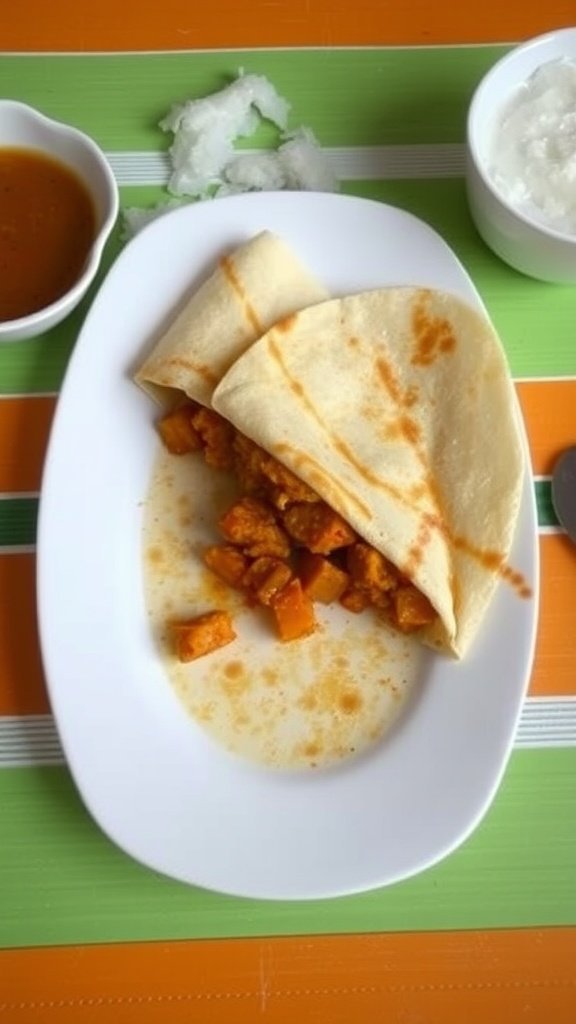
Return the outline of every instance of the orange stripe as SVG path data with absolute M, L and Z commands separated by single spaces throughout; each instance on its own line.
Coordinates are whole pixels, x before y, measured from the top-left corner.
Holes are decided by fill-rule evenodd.
M 483 1024 L 487 1021 L 552 1022 L 566 1024 L 576 1016 L 575 928 L 542 930 L 475 931 L 161 943 L 16 950 L 0 952 L 0 971 L 5 1018 L 14 1023 L 49 1021 L 53 1024 L 99 1024 L 113 1020 L 115 1024 L 182 1024 L 197 1021 L 206 1024 L 242 1024 L 261 1019 L 279 1024 L 293 1024 L 295 1019 L 323 1022 L 378 1021 L 385 1017 L 392 1022 L 420 1021 L 429 1024 Z
M 556 459 L 564 447 L 576 444 L 576 380 L 554 380 L 552 381 L 526 381 L 517 383 L 517 389 L 526 424 L 532 458 L 534 473 L 538 475 L 550 474 Z
M 35 491 L 39 489 L 47 442 L 56 400 L 52 398 L 28 397 L 30 398 L 5 398 L 0 401 L 0 491 Z
M 0 555 L 0 714 L 45 714 L 49 708 L 41 664 L 37 634 L 35 600 L 35 560 L 32 554 Z M 537 650 L 530 690 L 532 696 L 576 696 L 576 680 L 574 669 L 576 662 L 576 631 L 573 624 L 573 608 L 576 589 L 576 559 L 574 549 L 563 535 L 545 535 L 540 538 L 542 573 L 540 615 Z
M 530 690 L 532 696 L 566 695 L 576 695 L 576 629 L 574 625 L 574 601 L 576 593 L 576 550 L 564 535 L 548 535 L 540 537 L 541 574 L 540 614 L 536 655 Z
M 132 13 L 116 0 L 100 0 L 78 5 L 77 0 L 24 0 L 10 6 L 10 16 L 3 20 L 1 45 L 4 50 L 120 50 L 319 45 L 411 44 L 458 43 L 522 39 L 574 21 L 574 12 L 567 0 L 550 0 L 545 6 L 538 0 L 524 0 L 523 4 L 476 5 L 472 16 L 467 5 L 421 0 L 398 4 L 383 4 L 378 0 L 357 0 L 352 4 L 345 0 L 284 0 L 255 0 L 242 4 L 234 0 L 222 0 L 216 5 L 203 5 L 201 13 L 187 0 L 163 0 L 160 17 L 157 5 L 143 3 Z
M 35 558 L 28 554 L 13 554 L 0 557 L 0 715 L 47 713 L 49 709 L 43 678 L 36 620 L 35 593 Z

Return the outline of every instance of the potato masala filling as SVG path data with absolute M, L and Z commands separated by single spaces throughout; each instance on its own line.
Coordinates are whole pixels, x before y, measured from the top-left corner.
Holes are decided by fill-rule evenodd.
M 156 425 L 164 446 L 175 456 L 198 452 L 213 469 L 234 472 L 240 487 L 240 495 L 217 520 L 218 541 L 203 551 L 205 565 L 228 585 L 243 593 L 249 605 L 267 607 L 279 640 L 288 642 L 309 635 L 318 627 L 314 605 L 338 603 L 351 612 L 360 613 L 369 607 L 396 629 L 407 634 L 435 621 L 437 613 L 425 595 L 375 548 L 361 539 L 343 518 L 285 466 L 214 411 L 189 400 L 161 418 Z M 215 609 L 186 620 L 169 623 L 176 657 L 185 662 L 203 656 L 233 641 L 236 635 L 229 612 Z

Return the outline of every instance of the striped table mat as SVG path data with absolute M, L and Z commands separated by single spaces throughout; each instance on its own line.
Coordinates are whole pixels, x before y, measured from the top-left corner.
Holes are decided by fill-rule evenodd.
M 101 55 L 4 55 L 0 60 L 0 96 L 22 100 L 89 132 L 107 152 L 119 183 L 122 206 L 149 206 L 165 197 L 167 138 L 156 125 L 171 103 L 218 89 L 241 68 L 268 76 L 292 104 L 292 124 L 310 124 L 330 155 L 345 192 L 395 204 L 423 218 L 441 233 L 471 274 L 502 336 L 525 415 L 532 453 L 542 561 L 541 610 L 535 666 L 510 765 L 492 809 L 472 837 L 441 864 L 406 882 L 372 893 L 321 902 L 274 903 L 235 899 L 173 883 L 136 864 L 112 845 L 87 815 L 66 770 L 46 696 L 35 623 L 34 564 L 36 518 L 42 466 L 50 423 L 70 352 L 95 289 L 67 321 L 36 341 L 0 345 L 0 947 L 0 1017 L 10 1021 L 248 1020 L 279 1007 L 276 1019 L 289 1021 L 304 1004 L 315 1021 L 372 1020 L 384 1005 L 398 1021 L 456 1020 L 470 997 L 467 1020 L 503 1020 L 523 1004 L 529 1019 L 569 1020 L 576 1011 L 573 962 L 576 949 L 576 748 L 576 554 L 555 519 L 550 496 L 550 471 L 561 448 L 576 441 L 576 289 L 535 282 L 505 267 L 481 243 L 468 217 L 463 180 L 465 114 L 473 87 L 504 46 L 382 49 L 303 49 Z M 107 248 L 102 275 L 122 248 L 118 229 Z M 274 137 L 263 127 L 250 143 L 265 148 Z M 34 988 L 34 972 L 41 971 L 42 986 Z M 217 969 L 225 955 L 226 980 Z

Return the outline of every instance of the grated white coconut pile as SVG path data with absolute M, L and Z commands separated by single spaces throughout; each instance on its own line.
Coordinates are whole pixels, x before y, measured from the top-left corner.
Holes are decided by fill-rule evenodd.
M 265 76 L 240 73 L 239 77 L 225 88 L 206 97 L 174 105 L 159 126 L 175 136 L 169 151 L 170 175 L 167 188 L 172 198 L 151 209 L 131 208 L 124 210 L 123 238 L 129 238 L 150 221 L 185 201 L 211 198 L 249 191 L 292 190 L 337 191 L 338 184 L 326 156 L 310 128 L 301 127 L 292 132 L 287 129 L 290 106 Z M 252 136 L 262 119 L 272 122 L 279 130 L 281 142 L 274 151 L 235 150 L 235 140 Z

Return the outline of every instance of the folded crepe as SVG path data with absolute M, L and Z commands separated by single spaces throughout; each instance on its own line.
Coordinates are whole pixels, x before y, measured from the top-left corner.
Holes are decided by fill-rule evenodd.
M 194 293 L 157 343 L 150 355 L 135 375 L 135 380 L 157 400 L 170 402 L 174 389 L 209 407 L 213 390 L 224 373 L 249 345 L 266 332 L 276 321 L 297 310 L 329 298 L 329 293 L 299 261 L 294 253 L 279 237 L 268 231 L 264 231 L 220 260 L 214 272 Z
M 431 602 L 440 618 L 421 632 L 424 642 L 460 657 L 466 653 L 478 629 L 499 578 L 506 575 L 521 590 L 520 577 L 506 568 L 520 502 L 524 458 L 515 395 L 500 342 L 488 320 L 461 300 L 439 291 L 409 287 L 383 289 L 323 302 L 282 319 L 232 363 L 212 395 L 212 407 L 311 486 L 367 540 L 400 569 Z

